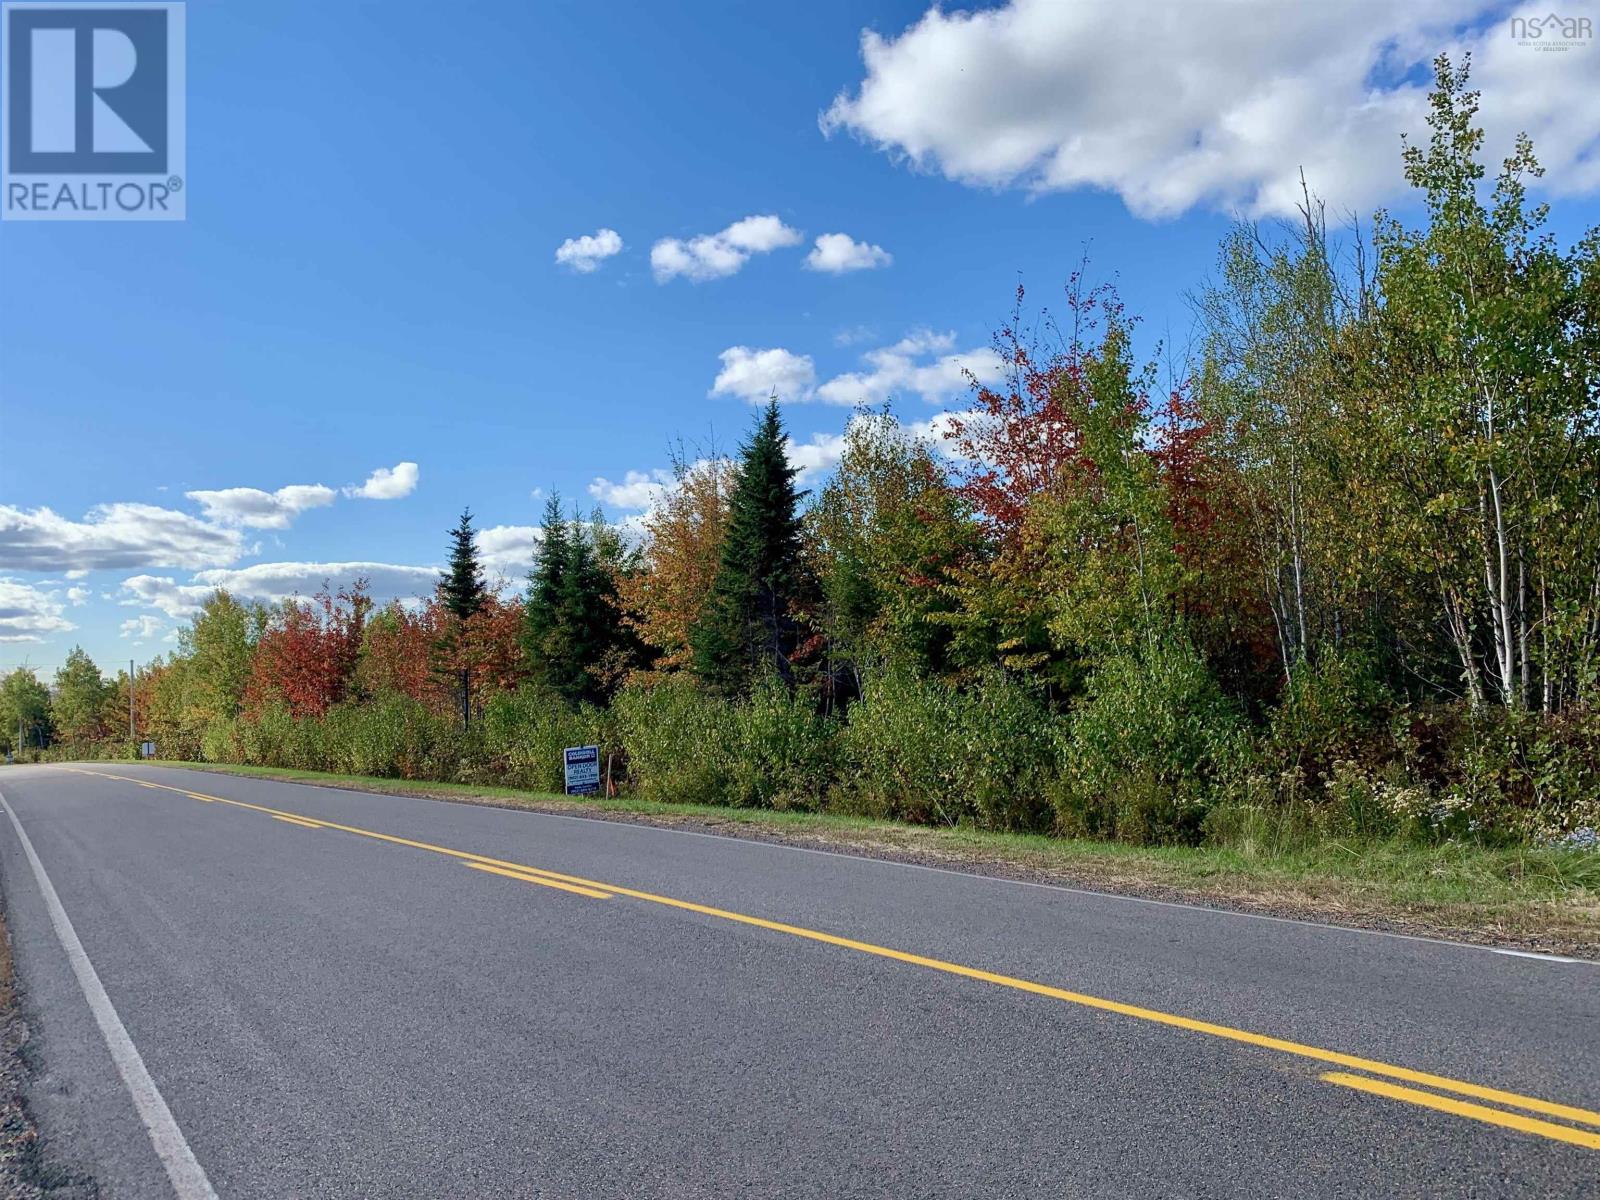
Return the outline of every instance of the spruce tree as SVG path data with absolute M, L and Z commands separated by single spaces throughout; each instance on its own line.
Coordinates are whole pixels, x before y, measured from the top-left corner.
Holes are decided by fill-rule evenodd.
M 523 646 L 529 669 L 535 678 L 555 686 L 555 681 L 550 678 L 549 663 L 553 643 L 558 637 L 559 607 L 569 556 L 569 524 L 562 513 L 559 495 L 552 494 L 545 505 L 539 548 L 529 575 L 524 615 Z
M 479 563 L 470 510 L 464 510 L 456 527 L 449 532 L 452 542 L 449 565 L 439 584 L 439 596 L 443 605 L 456 619 L 456 628 L 448 630 L 436 650 L 459 660 L 456 667 L 458 678 L 463 727 L 471 724 L 471 661 L 460 655 L 465 646 L 464 623 L 478 612 L 484 604 L 486 592 Z
M 797 624 L 791 608 L 800 583 L 801 522 L 797 510 L 801 494 L 794 485 L 796 470 L 789 463 L 776 398 L 772 399 L 749 441 L 743 447 L 730 501 L 730 514 L 718 570 L 705 608 L 690 633 L 695 671 L 715 689 L 726 694 L 743 693 L 758 674 L 771 669 L 787 681 L 791 678 L 790 658 L 796 643 Z
M 531 676 L 572 702 L 603 700 L 607 678 L 632 641 L 623 623 L 615 585 L 617 555 L 612 552 L 611 538 L 597 510 L 587 529 L 575 518 L 563 518 L 558 498 L 553 497 L 546 505 L 540 550 L 530 576 L 524 627 L 524 646 Z
M 479 563 L 470 510 L 464 510 L 457 526 L 449 532 L 452 542 L 449 565 L 440 583 L 441 598 L 445 607 L 458 618 L 465 620 L 478 612 L 484 602 L 486 591 Z

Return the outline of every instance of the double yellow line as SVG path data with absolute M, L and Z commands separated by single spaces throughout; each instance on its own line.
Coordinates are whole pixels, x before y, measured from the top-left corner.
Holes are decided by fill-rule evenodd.
M 475 854 L 255 804 L 104 772 L 67 768 L 78 773 L 120 781 L 259 812 L 296 825 L 333 830 L 452 857 L 477 870 L 597 899 L 621 896 L 738 923 L 1089 1008 L 1271 1050 L 1339 1068 L 1318 1075 L 1326 1082 L 1428 1109 L 1593 1150 L 1600 1150 L 1600 1113 L 1240 1029 L 1108 999 L 724 909 Z

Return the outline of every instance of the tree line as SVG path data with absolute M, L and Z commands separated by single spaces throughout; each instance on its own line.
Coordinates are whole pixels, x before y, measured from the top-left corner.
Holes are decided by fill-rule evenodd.
M 361 587 L 267 608 L 213 595 L 136 697 L 139 723 L 175 755 L 255 761 L 299 756 L 439 777 L 553 779 L 526 746 L 580 736 L 606 742 L 620 784 L 659 796 L 814 806 L 1155 841 L 1256 836 L 1264 828 L 1502 838 L 1569 837 L 1600 824 L 1600 407 L 1600 230 L 1562 248 L 1526 189 L 1541 171 L 1526 137 L 1489 180 L 1466 66 L 1439 59 L 1425 144 L 1404 146 L 1400 164 L 1426 215 L 1414 228 L 1388 212 L 1333 233 L 1309 191 L 1297 222 L 1235 224 L 1220 246 L 1216 274 L 1191 292 L 1198 339 L 1177 381 L 1135 356 L 1135 322 L 1112 288 L 1072 276 L 1058 312 L 1032 310 L 1021 287 L 996 341 L 1006 376 L 945 417 L 940 443 L 916 436 L 885 409 L 856 414 L 837 469 L 814 495 L 798 489 L 777 402 L 769 403 L 736 456 L 679 454 L 674 480 L 633 537 L 549 500 L 526 592 L 513 599 L 485 583 L 468 512 L 451 534 L 451 564 L 432 598 L 375 609 Z M 0 719 L 73 745 L 115 741 L 128 697 L 76 650 L 49 693 L 24 671 L 0 687 Z

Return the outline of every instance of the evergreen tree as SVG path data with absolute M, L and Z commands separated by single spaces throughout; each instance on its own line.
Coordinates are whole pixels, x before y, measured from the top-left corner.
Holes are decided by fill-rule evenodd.
M 534 678 L 555 687 L 549 671 L 550 651 L 557 637 L 558 607 L 566 574 L 566 560 L 571 557 L 566 518 L 562 513 L 562 498 L 553 495 L 545 502 L 538 556 L 534 555 L 533 568 L 528 575 L 528 597 L 523 615 L 522 649 Z
M 452 544 L 449 566 L 440 583 L 442 600 L 446 608 L 457 617 L 463 620 L 472 616 L 481 608 L 486 594 L 478 557 L 470 510 L 464 510 L 458 524 L 450 533 Z
M 621 559 L 620 544 L 596 511 L 587 530 L 576 520 L 562 517 L 559 499 L 553 496 L 546 506 L 540 550 L 530 580 L 524 627 L 524 644 L 532 676 L 571 701 L 603 699 L 618 659 L 633 640 L 623 625 L 615 582 Z
M 705 609 L 690 632 L 695 671 L 715 689 L 729 695 L 745 691 L 754 677 L 764 670 L 774 670 L 785 680 L 792 679 L 791 657 L 798 637 L 793 602 L 800 583 L 801 523 L 797 510 L 800 497 L 794 483 L 796 471 L 788 462 L 777 402 L 773 398 L 741 452 L 719 567 Z
M 486 591 L 481 572 L 470 510 L 464 510 L 456 527 L 450 531 L 452 546 L 449 565 L 439 584 L 439 596 L 444 608 L 455 617 L 455 628 L 447 631 L 435 650 L 435 655 L 454 661 L 454 671 L 457 675 L 463 726 L 469 726 L 471 720 L 472 662 L 469 654 L 462 653 L 468 644 L 465 625 L 484 606 Z

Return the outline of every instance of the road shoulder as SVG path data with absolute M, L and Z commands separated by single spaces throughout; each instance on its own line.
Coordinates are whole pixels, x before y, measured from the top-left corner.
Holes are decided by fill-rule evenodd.
M 93 1200 L 100 1192 L 92 1180 L 53 1163 L 26 1099 L 27 1088 L 36 1075 L 30 1027 L 14 969 L 9 931 L 0 912 L 0 1194 L 11 1200 Z

